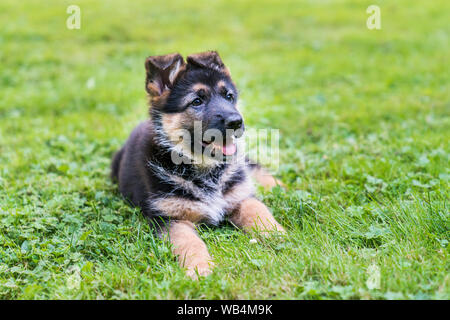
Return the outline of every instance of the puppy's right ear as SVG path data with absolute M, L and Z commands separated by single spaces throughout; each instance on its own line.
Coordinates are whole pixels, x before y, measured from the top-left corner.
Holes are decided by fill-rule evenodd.
M 184 61 L 181 55 L 177 53 L 165 55 L 159 56 L 151 56 L 147 58 L 145 63 L 146 71 L 146 91 L 152 96 L 159 96 L 166 90 L 171 89 L 175 79 L 184 63 Z

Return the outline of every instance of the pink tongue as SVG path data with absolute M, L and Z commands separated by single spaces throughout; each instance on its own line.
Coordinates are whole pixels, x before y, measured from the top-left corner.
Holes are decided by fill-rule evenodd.
M 235 144 L 232 144 L 228 145 L 224 145 L 222 148 L 222 153 L 225 155 L 232 155 L 236 153 L 236 149 L 237 149 Z

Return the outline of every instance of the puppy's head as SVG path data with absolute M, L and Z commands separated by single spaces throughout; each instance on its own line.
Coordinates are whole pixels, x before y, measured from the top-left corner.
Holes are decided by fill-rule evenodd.
M 213 158 L 218 161 L 222 161 L 235 155 L 237 151 L 236 138 L 241 137 L 244 130 L 243 118 L 236 106 L 238 93 L 228 71 L 217 52 L 210 51 L 188 56 L 185 63 L 180 54 L 173 54 L 162 56 L 153 56 L 146 59 L 146 89 L 150 97 L 150 113 L 156 126 L 167 138 L 169 142 L 185 155 L 208 162 L 208 158 Z

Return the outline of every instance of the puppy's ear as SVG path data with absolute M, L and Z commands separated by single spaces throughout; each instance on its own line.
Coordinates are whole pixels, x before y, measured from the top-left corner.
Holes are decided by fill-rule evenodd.
M 146 89 L 148 93 L 152 96 L 159 96 L 166 90 L 171 89 L 175 79 L 177 76 L 182 66 L 184 66 L 184 61 L 181 55 L 177 53 L 165 55 L 159 56 L 151 56 L 147 58 L 145 62 L 146 72 Z
M 216 51 L 209 51 L 191 55 L 187 57 L 187 61 L 188 65 L 195 67 L 206 68 L 214 69 L 229 74 L 229 72 L 227 68 L 222 61 L 219 55 Z

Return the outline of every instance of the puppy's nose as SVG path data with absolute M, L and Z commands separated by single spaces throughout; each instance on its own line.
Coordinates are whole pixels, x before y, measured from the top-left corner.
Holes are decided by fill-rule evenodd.
M 227 129 L 231 129 L 236 130 L 241 128 L 242 126 L 243 120 L 241 116 L 241 115 L 236 113 L 229 116 L 225 119 L 225 128 Z

